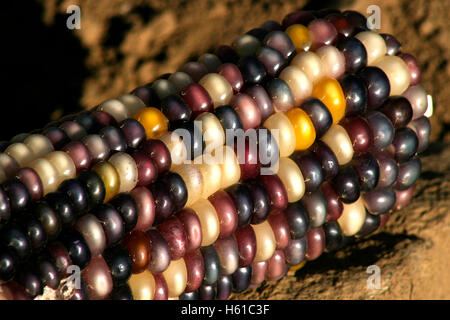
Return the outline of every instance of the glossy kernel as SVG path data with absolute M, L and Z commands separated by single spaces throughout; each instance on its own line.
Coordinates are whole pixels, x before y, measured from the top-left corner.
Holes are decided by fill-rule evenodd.
M 232 88 L 235 93 L 239 92 L 242 88 L 244 84 L 244 79 L 243 81 L 242 75 L 239 69 L 235 64 L 229 63 L 223 63 L 217 70 L 218 74 L 222 76 L 228 81 Z
M 104 232 L 106 240 L 106 247 L 110 247 L 118 242 L 122 239 L 125 234 L 125 223 L 120 214 L 112 205 L 108 204 L 104 204 L 99 206 L 93 211 L 95 216 L 100 222 Z
M 430 121 L 427 117 L 423 116 L 413 121 L 407 126 L 410 128 L 416 133 L 418 140 L 418 147 L 417 152 L 420 153 L 426 150 L 430 142 L 431 125 Z
M 288 267 L 286 263 L 286 258 L 285 254 L 283 250 L 276 250 L 271 258 L 269 259 L 266 274 L 266 279 L 270 281 L 275 281 L 281 279 L 286 273 L 288 269 Z
M 325 17 L 326 20 L 333 24 L 336 29 L 338 33 L 338 37 L 345 37 L 345 38 L 349 37 L 353 34 L 354 30 L 354 27 L 350 22 L 344 15 L 339 12 L 335 12 L 327 15 Z
M 152 107 L 148 107 L 150 108 L 145 108 L 140 110 L 132 116 L 144 127 L 146 134 L 147 140 L 157 138 L 168 130 L 168 120 L 161 111 Z
M 162 100 L 168 96 L 175 94 L 176 94 L 176 89 L 174 85 L 168 80 L 163 78 L 160 78 L 156 80 L 151 84 L 151 89 L 153 89 L 160 100 Z
M 146 270 L 144 272 L 137 274 L 133 274 L 128 281 L 128 284 L 132 292 L 133 298 L 135 300 L 153 300 L 155 293 L 155 281 L 154 277 L 150 271 Z
M 365 206 L 370 213 L 377 215 L 387 212 L 394 206 L 396 199 L 396 195 L 393 189 L 388 187 L 382 187 L 368 192 L 363 195 L 363 199 Z
M 283 249 L 287 247 L 290 237 L 290 230 L 287 218 L 282 211 L 274 210 L 276 211 L 272 211 L 267 220 L 269 223 L 275 236 L 277 249 Z
M 110 148 L 106 140 L 101 137 L 100 135 L 96 134 L 90 134 L 82 139 L 81 141 L 88 151 L 91 156 L 92 164 L 98 163 L 100 161 L 106 161 L 110 154 Z
M 109 268 L 102 256 L 98 256 L 93 258 L 85 270 L 83 270 L 83 276 L 88 288 L 89 292 L 90 299 L 95 300 L 101 300 L 106 298 L 113 288 L 113 282 Z
M 213 102 L 207 90 L 200 85 L 196 83 L 191 83 L 186 87 L 181 90 L 180 95 L 183 100 L 189 107 L 192 111 L 192 115 L 196 116 L 203 112 L 211 112 L 214 108 Z
M 202 198 L 207 198 L 214 193 L 219 190 L 221 186 L 222 170 L 221 166 L 217 160 L 215 159 L 208 160 L 208 164 L 203 158 L 201 164 L 194 164 L 198 169 L 203 177 L 208 177 L 203 182 L 204 184 L 203 189 Z
M 9 206 L 12 214 L 16 213 L 21 213 L 27 210 L 32 202 L 31 196 L 28 189 L 25 184 L 20 181 L 20 180 L 16 178 L 12 178 L 4 182 L 1 186 L 2 191 L 4 192 L 3 195 L 5 198 L 9 200 Z
M 271 202 L 271 209 L 277 209 L 282 210 L 286 209 L 288 204 L 287 193 L 282 181 L 278 176 L 274 174 L 275 175 L 261 175 L 258 180 L 262 183 L 268 194 Z
M 386 150 L 399 162 L 404 162 L 408 160 L 417 152 L 418 144 L 418 138 L 416 134 L 412 129 L 407 127 L 396 130 L 394 138 L 391 145 Z
M 324 72 L 321 59 L 316 53 L 311 51 L 303 52 L 296 55 L 291 61 L 291 65 L 295 66 L 301 69 L 308 77 L 310 81 L 314 84 L 318 81 L 324 76 Z
M 264 127 L 271 131 L 272 135 L 275 139 L 279 148 L 280 157 L 285 157 L 289 156 L 294 152 L 296 145 L 296 135 L 293 127 L 289 118 L 285 114 L 281 112 L 277 112 L 270 116 L 264 123 Z
M 343 118 L 345 113 L 346 103 L 345 97 L 342 89 L 338 81 L 334 79 L 326 77 L 316 83 L 313 88 L 311 96 L 317 98 L 325 104 L 331 113 L 333 118 L 333 123 L 336 124 Z
M 214 207 L 218 215 L 220 227 L 220 231 L 219 238 L 226 238 L 230 236 L 236 229 L 238 225 L 237 209 L 234 203 L 232 198 L 223 190 L 219 190 L 208 198 L 210 202 Z
M 286 64 L 286 60 L 281 53 L 277 50 L 273 48 L 267 46 L 263 46 L 256 52 L 256 56 L 258 60 L 264 67 L 267 73 L 271 77 L 276 77 L 280 72 Z
M 352 203 L 357 200 L 360 195 L 360 191 L 359 178 L 355 169 L 350 165 L 341 167 L 338 173 L 331 182 L 332 186 L 339 195 L 342 202 L 347 203 Z
M 173 297 L 177 297 L 182 294 L 186 287 L 187 283 L 187 279 L 188 277 L 186 265 L 183 258 L 176 260 L 172 260 L 168 268 L 162 273 L 165 279 L 167 284 L 169 298 Z
M 342 120 L 342 125 L 346 130 L 349 136 L 353 146 L 355 153 L 360 154 L 368 151 L 372 147 L 373 141 L 373 137 L 368 122 L 362 117 L 347 117 L 343 122 Z
M 151 257 L 150 256 L 151 251 L 150 248 L 151 243 L 149 236 L 145 233 L 141 231 L 133 231 L 123 240 L 123 244 L 127 249 L 129 253 L 132 263 L 132 269 L 133 273 L 140 273 L 144 271 L 149 265 Z
M 242 124 L 243 129 L 246 130 L 252 128 L 257 128 L 261 123 L 262 118 L 261 116 L 261 112 L 253 98 L 247 94 L 243 93 L 239 93 L 231 97 L 230 104 L 238 115 Z
M 43 185 L 39 176 L 36 171 L 28 167 L 24 167 L 17 172 L 16 177 L 26 186 L 31 197 L 32 201 L 36 201 L 43 197 Z M 0 212 L 0 222 L 2 215 Z
M 254 262 L 260 262 L 268 260 L 272 256 L 276 249 L 276 241 L 275 236 L 269 223 L 266 221 L 256 225 L 251 225 L 254 231 L 256 239 L 256 252 Z
M 342 40 L 337 44 L 337 48 L 342 52 L 345 58 L 345 65 L 347 73 L 354 73 L 358 71 L 362 68 L 366 66 L 367 62 L 367 53 L 365 48 L 363 44 L 358 39 L 351 37 Z
M 322 66 L 324 72 L 324 76 L 332 78 L 337 79 L 344 74 L 345 70 L 345 58 L 342 52 L 333 46 L 324 46 L 316 51 L 317 55 L 321 58 Z
M 319 48 L 325 45 L 333 45 L 337 38 L 337 31 L 333 24 L 323 19 L 315 19 L 308 24 L 308 28 L 311 34 L 312 42 L 311 49 L 315 51 Z
M 187 270 L 187 283 L 186 287 L 185 292 L 192 292 L 196 290 L 201 286 L 205 271 L 203 270 L 205 269 L 204 260 L 200 250 L 196 250 L 186 254 L 183 258 L 185 262 Z
M 288 111 L 286 115 L 291 122 L 293 128 L 294 128 L 296 144 L 295 150 L 305 150 L 311 146 L 315 142 L 316 134 L 314 126 L 309 116 L 303 110 L 298 108 L 295 108 Z
M 127 118 L 118 124 L 119 127 L 126 141 L 128 147 L 133 149 L 138 147 L 141 142 L 145 140 L 146 134 L 145 130 L 141 124 L 136 120 L 131 118 Z
M 117 171 L 111 163 L 107 162 L 99 162 L 91 169 L 99 175 L 105 187 L 105 197 L 104 202 L 107 202 L 115 196 L 119 192 L 120 184 L 119 175 Z
M 341 231 L 338 223 L 334 221 L 325 224 L 323 228 L 325 233 L 326 241 L 326 251 L 328 252 L 332 252 L 337 250 L 343 246 L 344 238 Z
M 196 117 L 195 121 L 201 122 L 201 130 L 203 137 L 204 142 L 205 140 L 205 150 L 211 150 L 217 147 L 221 146 L 225 144 L 225 133 L 220 121 L 213 113 L 205 112 Z
M 338 172 L 339 168 L 339 164 L 335 154 L 324 142 L 319 140 L 311 147 L 310 151 L 312 151 L 319 162 L 321 166 L 322 170 L 322 176 L 323 180 L 329 180 L 333 178 Z
M 361 197 L 358 200 L 352 203 L 348 204 L 344 204 L 343 211 L 341 217 L 337 221 L 341 229 L 342 233 L 346 236 L 350 236 L 354 235 L 359 232 L 362 227 L 364 223 L 366 213 L 364 205 Z
M 148 268 L 151 272 L 155 274 L 157 273 L 161 273 L 167 269 L 170 263 L 171 259 L 170 250 L 169 246 L 167 242 L 158 231 L 154 229 L 151 229 L 146 233 L 149 238 L 150 242 L 149 254 L 150 258 Z
M 286 263 L 291 266 L 295 266 L 299 265 L 304 261 L 306 253 L 307 246 L 306 237 L 302 237 L 304 238 L 296 239 L 292 239 L 290 240 L 288 245 L 284 250 L 284 251 L 286 258 Z
M 239 254 L 239 267 L 244 267 L 249 265 L 253 262 L 256 252 L 256 238 L 254 230 L 251 226 L 247 225 L 237 230 L 234 235 L 238 246 Z
M 147 188 L 143 187 L 135 187 L 130 193 L 136 202 L 138 211 L 138 219 L 136 224 L 135 229 L 145 231 L 149 229 L 152 225 L 154 221 L 155 217 L 155 201 L 153 196 L 151 192 Z
M 48 153 L 53 151 L 54 149 L 52 144 L 49 139 L 45 136 L 40 134 L 31 134 L 24 140 L 24 144 L 26 144 L 31 150 L 34 156 L 34 159 L 45 156 Z
M 161 181 L 156 181 L 155 183 L 151 184 L 149 188 L 154 198 L 155 202 L 155 218 L 154 223 L 159 224 L 171 216 L 172 216 L 175 210 L 175 205 L 167 185 L 166 185 Z
M 94 215 L 90 214 L 86 214 L 77 221 L 75 225 L 75 229 L 79 231 L 83 236 L 90 250 L 93 257 L 102 254 L 106 246 L 106 236 L 101 223 Z
M 427 101 L 427 95 L 425 91 L 421 86 L 417 85 L 418 86 L 411 86 L 403 93 L 402 94 L 403 97 L 407 98 L 410 103 L 413 110 L 413 115 L 412 120 L 414 120 L 423 116 L 427 109 L 428 104 Z
M 270 98 L 271 98 L 274 109 L 278 112 L 285 112 L 294 107 L 295 103 L 294 96 L 289 86 L 286 81 L 280 78 L 275 78 L 270 80 L 266 83 L 265 88 Z
M 90 169 L 92 157 L 88 149 L 82 142 L 78 141 L 73 141 L 64 147 L 62 150 L 66 152 L 71 158 L 77 170 L 77 174 L 84 170 Z
M 114 198 L 108 203 L 111 205 L 118 211 L 123 220 L 124 224 L 125 232 L 129 232 L 129 231 L 133 230 L 136 225 L 138 218 L 138 212 L 137 204 L 133 197 L 128 193 L 121 193 Z
M 254 209 L 254 205 L 252 199 L 251 193 L 247 185 L 242 183 L 238 183 L 226 189 L 226 191 L 232 198 L 235 204 L 237 209 L 238 219 L 238 226 L 242 227 L 249 224 L 253 214 Z
M 176 165 L 184 163 L 190 155 L 188 155 L 186 144 L 183 141 L 182 137 L 175 131 L 169 131 L 161 135 L 158 139 L 160 140 L 153 140 L 163 144 L 168 152 L 164 154 L 160 154 L 156 152 L 154 154 L 153 160 L 155 164 L 157 164 L 155 160 L 162 155 L 162 160 L 167 160 L 167 166 L 171 169 Z M 169 158 L 164 159 L 166 155 Z M 161 173 L 158 168 L 158 174 Z
M 214 247 L 219 257 L 221 275 L 231 275 L 236 271 L 239 266 L 239 252 L 237 243 L 235 239 L 230 236 L 230 237 L 219 239 L 215 242 Z
M 329 148 L 333 151 L 339 163 L 339 165 L 343 165 L 349 163 L 353 157 L 354 152 L 353 148 L 352 143 L 348 134 L 342 126 L 338 125 L 333 125 L 321 139 L 322 141 L 326 143 Z
M 193 82 L 198 82 L 202 77 L 203 76 L 208 73 L 208 70 L 206 66 L 202 63 L 195 61 L 190 61 L 180 68 L 178 72 L 182 72 L 186 74 L 190 77 Z M 175 91 L 177 89 L 173 86 Z
M 355 75 L 347 73 L 338 80 L 343 90 L 346 101 L 346 116 L 354 116 L 361 115 L 365 113 L 367 109 L 367 89 L 365 84 L 363 80 L 359 77 Z
M 224 189 L 236 183 L 240 180 L 241 175 L 241 171 L 239 163 L 233 149 L 228 146 L 224 146 L 219 148 L 214 151 L 213 156 L 220 160 L 222 173 L 221 176 L 221 188 Z
M 312 192 L 316 190 L 321 184 L 323 180 L 323 174 L 321 164 L 318 160 L 314 153 L 307 151 L 302 151 L 304 152 L 296 151 L 291 157 L 299 168 L 302 173 L 305 183 L 306 192 Z
M 251 287 L 257 287 L 265 280 L 265 276 L 267 269 L 268 265 L 268 261 L 263 261 L 259 262 L 253 262 L 251 266 L 252 266 L 252 272 L 251 281 L 250 283 Z
M 389 79 L 384 71 L 377 67 L 373 66 L 369 66 L 362 69 L 358 74 L 358 75 L 364 82 L 367 89 L 367 100 L 369 109 L 377 109 L 388 97 L 391 91 Z
M 177 166 L 172 170 L 179 174 L 183 180 L 186 185 L 188 195 L 187 199 L 186 206 L 188 206 L 196 202 L 201 196 L 203 192 L 204 178 L 201 173 L 199 169 L 195 166 L 191 164 L 186 164 Z
M 68 154 L 62 151 L 53 151 L 46 155 L 45 157 L 55 168 L 58 173 L 58 180 L 57 184 L 59 185 L 62 181 L 76 177 L 76 169 L 75 165 L 73 161 Z
M 321 191 L 317 190 L 317 191 L 305 194 L 301 201 L 306 210 L 307 211 L 311 228 L 316 228 L 322 226 L 325 222 L 327 214 L 327 202 L 324 196 Z
M 145 104 L 138 96 L 130 94 L 124 94 L 116 98 L 120 101 L 125 105 L 128 111 L 128 115 L 131 115 L 142 109 L 146 106 Z
M 325 248 L 326 242 L 325 234 L 323 228 L 321 227 L 319 228 L 313 228 L 309 229 L 306 236 L 307 240 L 307 248 L 306 257 L 309 261 L 317 259 L 323 252 Z
M 343 205 L 342 201 L 340 201 L 338 193 L 337 193 L 329 182 L 326 182 L 321 185 L 320 189 L 322 193 L 325 198 L 327 211 L 326 222 L 332 221 L 336 221 L 341 215 L 343 210 Z
M 259 224 L 267 220 L 268 215 L 269 217 L 271 204 L 269 196 L 262 183 L 257 180 L 251 179 L 246 182 L 253 204 L 253 210 L 251 220 L 251 224 Z
M 354 37 L 361 41 L 365 48 L 367 53 L 367 64 L 372 65 L 379 59 L 383 57 L 387 52 L 386 44 L 382 36 L 377 33 L 373 31 L 364 31 L 359 33 Z
M 195 211 L 200 221 L 201 230 L 202 236 L 201 246 L 207 246 L 212 244 L 216 241 L 219 236 L 220 230 L 220 224 L 218 216 L 216 211 L 213 205 L 209 201 L 204 199 L 200 199 L 189 208 Z
M 313 88 L 311 80 L 308 77 L 301 69 L 295 66 L 288 66 L 280 73 L 279 78 L 284 80 L 288 85 L 294 97 L 295 106 L 299 106 L 301 102 L 311 95 L 312 89 Z
M 240 36 L 233 41 L 231 46 L 236 52 L 240 57 L 245 57 L 253 55 L 259 48 L 261 46 L 261 42 L 255 37 L 251 35 L 247 34 Z
M 16 160 L 18 164 L 22 167 L 26 165 L 31 162 L 34 158 L 34 156 L 33 152 L 26 144 L 19 142 L 18 143 L 14 143 L 7 147 L 4 152 L 15 160 Z
M 395 37 L 390 34 L 387 34 L 383 33 L 385 34 L 380 34 L 383 38 L 385 41 L 387 49 L 387 55 L 397 55 L 401 49 L 401 44 Z
M 140 150 L 136 150 L 129 154 L 134 160 L 136 164 L 138 176 L 137 181 L 137 186 L 146 186 L 155 181 L 158 174 L 158 170 L 155 163 L 153 161 L 146 153 Z
M 109 158 L 108 162 L 113 165 L 116 170 L 119 177 L 119 192 L 129 192 L 136 186 L 138 179 L 138 171 L 135 160 L 128 154 L 122 152 L 118 152 L 113 155 Z
M 188 208 L 184 208 L 176 214 L 176 216 L 182 224 L 186 233 L 186 252 L 192 252 L 201 247 L 202 237 L 201 223 L 199 218 L 197 214 L 192 209 Z
M 221 75 L 216 73 L 209 73 L 200 79 L 199 83 L 209 94 L 212 100 L 213 104 L 215 108 L 219 106 L 228 104 L 233 94 L 233 89 L 227 79 Z
M 253 98 L 257 105 L 260 110 L 262 121 L 265 121 L 268 117 L 274 113 L 274 109 L 271 100 L 263 86 L 259 85 L 255 85 L 246 89 L 245 92 L 247 94 Z
M 73 141 L 77 141 L 87 135 L 87 132 L 85 128 L 79 123 L 75 121 L 66 121 L 61 124 L 60 124 L 59 128 L 63 130 L 67 135 L 69 139 Z
M 176 260 L 181 258 L 185 255 L 186 251 L 187 236 L 182 223 L 177 217 L 171 217 L 160 224 L 157 229 L 161 234 L 167 242 L 170 248 L 171 258 L 172 260 Z
M 119 122 L 125 119 L 129 116 L 127 108 L 123 102 L 117 99 L 110 99 L 103 102 L 98 106 L 97 110 L 105 112 L 112 116 L 117 122 Z
M 180 96 L 176 95 L 170 95 L 164 99 L 161 103 L 161 110 L 171 123 L 176 122 L 189 121 L 192 115 L 192 111 L 181 98 Z
M 291 40 L 286 33 L 279 30 L 275 30 L 268 33 L 265 37 L 263 41 L 265 45 L 274 49 L 282 53 L 285 59 L 289 59 L 295 52 L 295 47 Z
M 285 33 L 289 36 L 295 47 L 297 51 L 308 51 L 311 45 L 311 35 L 308 28 L 300 24 L 295 24 L 290 26 L 285 30 Z
M 410 82 L 410 75 L 408 67 L 404 61 L 400 58 L 396 56 L 383 56 L 373 64 L 381 69 L 385 73 L 389 80 L 390 86 L 390 95 L 399 95 L 403 93 L 409 86 Z
M 305 191 L 305 184 L 303 176 L 299 168 L 293 160 L 289 158 L 280 158 L 279 163 L 279 169 L 277 174 L 283 183 L 285 187 L 288 197 L 288 202 L 293 202 L 297 201 L 301 199 Z

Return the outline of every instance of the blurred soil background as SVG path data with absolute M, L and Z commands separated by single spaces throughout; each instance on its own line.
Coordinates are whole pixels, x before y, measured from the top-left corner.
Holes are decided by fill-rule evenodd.
M 175 71 L 185 63 L 222 44 L 230 44 L 234 38 L 268 20 L 280 21 L 288 13 L 302 8 L 310 10 L 332 8 L 357 10 L 365 14 L 368 6 L 375 4 L 381 8 L 381 32 L 392 33 L 403 45 L 403 51 L 415 55 L 422 69 L 422 85 L 434 98 L 435 113 L 431 119 L 433 143 L 422 159 L 423 173 L 417 187 L 414 199 L 408 207 L 394 214 L 382 232 L 361 240 L 342 251 L 332 254 L 325 254 L 298 271 L 276 282 L 264 283 L 259 289 L 250 289 L 231 298 L 238 299 L 450 299 L 450 123 L 450 63 L 450 0 L 367 0 L 349 1 L 201 0 L 66 0 L 29 0 L 24 2 L 11 0 L 0 11 L 0 28 L 2 36 L 2 57 L 0 61 L 2 113 L 0 131 L 0 140 L 8 140 L 17 134 L 44 127 L 46 123 L 67 114 L 94 107 L 106 99 L 118 96 L 152 80 L 161 74 Z M 366 267 L 374 263 L 381 268 L 381 290 L 366 289 Z M 66 26 L 68 15 L 65 10 L 73 3 L 81 8 L 81 30 L 69 30 Z

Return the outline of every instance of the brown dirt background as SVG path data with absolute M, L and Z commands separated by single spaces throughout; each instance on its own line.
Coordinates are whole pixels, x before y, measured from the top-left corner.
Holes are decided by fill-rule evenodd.
M 2 21 L 8 25 L 1 29 L 8 45 L 3 49 L 9 56 L 3 60 L 1 67 L 9 83 L 1 89 L 5 115 L 1 118 L 16 124 L 13 129 L 1 130 L 2 139 L 8 139 L 20 132 L 40 128 L 51 119 L 56 119 L 64 114 L 95 106 L 104 100 L 130 91 L 164 73 L 174 71 L 184 63 L 221 44 L 229 44 L 237 36 L 269 19 L 279 21 L 288 13 L 300 8 L 315 9 L 327 8 L 352 9 L 365 13 L 369 5 L 375 4 L 381 7 L 381 32 L 393 33 L 403 44 L 403 50 L 416 56 L 422 68 L 422 86 L 434 97 L 435 113 L 431 119 L 433 144 L 423 157 L 423 174 L 417 186 L 415 197 L 408 207 L 394 214 L 383 231 L 362 240 L 335 254 L 325 254 L 317 260 L 309 263 L 295 274 L 287 276 L 280 281 L 264 283 L 259 289 L 250 289 L 231 298 L 238 299 L 450 299 L 450 147 L 450 114 L 449 110 L 450 94 L 448 87 L 450 80 L 450 0 L 380 0 L 341 1 L 207 0 L 127 0 L 43 0 L 2 11 Z M 66 9 L 71 3 L 81 7 L 81 29 L 72 31 L 64 27 L 67 18 Z M 366 289 L 366 267 L 373 264 L 381 268 L 381 290 Z

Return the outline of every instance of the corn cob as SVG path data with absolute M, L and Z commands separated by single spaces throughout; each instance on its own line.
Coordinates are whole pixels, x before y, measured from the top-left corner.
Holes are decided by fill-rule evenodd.
M 56 289 L 71 263 L 81 267 L 86 286 L 76 290 L 73 298 L 106 299 L 227 298 L 233 290 L 238 292 L 267 280 L 277 280 L 287 272 L 289 266 L 301 266 L 308 260 L 315 260 L 325 250 L 337 250 L 344 244 L 345 238 L 369 234 L 385 224 L 391 212 L 404 206 L 413 195 L 415 182 L 420 173 L 420 160 L 415 156 L 427 148 L 431 126 L 424 115 L 427 105 L 426 93 L 419 85 L 420 71 L 413 57 L 400 52 L 400 44 L 391 36 L 367 31 L 364 16 L 349 11 L 318 18 L 308 12 L 297 12 L 286 16 L 281 25 L 272 20 L 236 39 L 231 46 L 220 46 L 214 54 L 205 54 L 196 62 L 189 62 L 172 75 L 167 75 L 116 99 L 107 100 L 92 111 L 64 118 L 61 123 L 53 123 L 40 134 L 19 135 L 9 144 L 3 144 L 0 178 L 4 180 L 0 194 L 0 220 L 2 224 L 1 277 L 12 298 L 38 296 L 45 285 Z M 242 151 L 225 146 L 226 133 L 250 132 L 256 128 L 256 148 L 251 149 L 255 139 L 245 138 Z M 224 162 L 205 163 L 204 151 L 209 147 L 213 154 L 226 153 Z M 36 268 L 19 268 L 30 256 L 36 263 Z M 270 175 L 262 174 L 261 165 L 272 171 Z M 261 162 L 262 158 L 276 161 L 271 163 Z

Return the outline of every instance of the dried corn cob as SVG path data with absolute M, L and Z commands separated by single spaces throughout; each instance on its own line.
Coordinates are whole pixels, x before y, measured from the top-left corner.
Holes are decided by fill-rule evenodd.
M 6 179 L 0 193 L 2 230 L 1 279 L 7 282 L 3 285 L 14 298 L 39 295 L 44 285 L 55 288 L 71 263 L 80 266 L 87 286 L 76 290 L 74 298 L 132 298 L 136 299 L 191 298 L 227 298 L 232 290 L 241 291 L 264 280 L 277 280 L 285 274 L 289 265 L 300 266 L 307 260 L 317 259 L 324 250 L 336 250 L 342 246 L 346 237 L 367 235 L 384 225 L 391 211 L 404 206 L 413 195 L 415 182 L 420 172 L 420 160 L 415 155 L 428 145 L 430 126 L 426 116 L 426 94 L 419 86 L 420 72 L 413 57 L 399 52 L 399 45 L 393 37 L 365 30 L 365 17 L 351 11 L 316 19 L 311 13 L 299 12 L 288 15 L 281 25 L 272 21 L 237 38 L 232 45 L 219 47 L 215 54 L 205 54 L 196 62 L 189 62 L 177 72 L 101 104 L 93 111 L 65 118 L 61 124 L 53 124 L 41 134 L 21 135 L 1 153 L 1 178 Z M 254 137 L 243 138 L 242 149 L 225 146 L 227 133 L 235 134 L 243 130 L 248 135 L 256 128 Z M 30 257 L 38 263 L 38 271 L 25 267 L 16 276 L 15 269 Z M 224 161 L 207 162 L 204 157 L 222 153 L 226 154 Z M 260 169 L 264 166 L 273 171 L 268 176 Z

